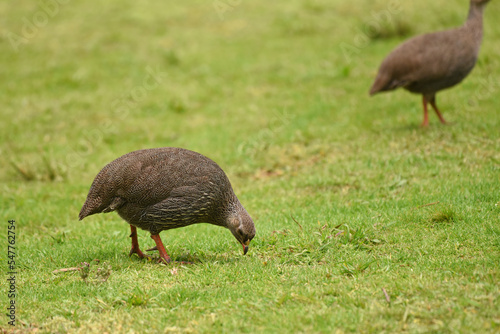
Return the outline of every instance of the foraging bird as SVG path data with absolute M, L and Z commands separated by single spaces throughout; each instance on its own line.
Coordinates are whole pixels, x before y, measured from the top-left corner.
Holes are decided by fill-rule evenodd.
M 160 254 L 160 261 L 171 262 L 159 235 L 160 231 L 201 223 L 209 223 L 228 228 L 243 247 L 244 254 L 247 254 L 249 244 L 256 232 L 253 221 L 234 193 L 229 180 L 223 170 L 213 161 L 198 153 L 180 148 L 167 147 L 139 150 L 126 154 L 106 165 L 98 174 L 94 180 L 79 215 L 80 220 L 92 214 L 115 211 L 130 224 L 131 229 L 132 247 L 129 255 L 135 253 L 141 258 L 147 257 L 139 248 L 136 227 L 149 231 L 157 246 L 150 250 L 158 250 Z
M 442 123 L 446 123 L 437 106 L 435 96 L 438 91 L 451 87 L 461 82 L 471 71 L 475 65 L 482 40 L 483 30 L 483 11 L 486 5 L 491 0 L 471 0 L 468 18 L 463 26 L 454 29 L 417 36 L 405 42 L 392 51 L 382 62 L 375 80 L 370 90 L 370 96 L 379 92 L 394 90 L 401 87 L 413 93 L 419 93 L 423 95 L 424 120 L 421 126 L 428 126 L 428 102 L 432 106 Z

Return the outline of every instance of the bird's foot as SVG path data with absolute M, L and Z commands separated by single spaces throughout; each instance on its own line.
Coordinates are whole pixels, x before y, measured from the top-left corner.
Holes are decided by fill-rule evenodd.
M 167 265 L 173 262 L 174 262 L 176 261 L 172 261 L 170 257 L 168 255 L 165 257 L 160 255 L 159 259 L 156 261 L 159 263 L 165 264 Z
M 144 258 L 150 258 L 149 256 L 143 253 L 140 249 L 137 237 L 137 231 L 135 226 L 131 225 L 130 224 L 131 230 L 130 238 L 132 238 L 132 245 L 131 249 L 129 253 L 129 256 L 132 256 L 133 253 L 137 254 L 139 258 L 143 259 Z
M 158 250 L 160 256 L 158 262 L 160 263 L 167 264 L 174 263 L 187 264 L 191 264 L 190 262 L 180 261 L 172 261 L 170 257 L 166 252 L 165 248 L 158 234 L 154 235 L 151 235 L 151 238 L 155 241 L 156 245 L 156 246 L 148 250 Z
M 129 253 L 129 256 L 132 256 L 133 253 L 137 254 L 139 258 L 143 259 L 144 258 L 149 258 L 151 257 L 145 254 L 138 248 L 132 247 Z

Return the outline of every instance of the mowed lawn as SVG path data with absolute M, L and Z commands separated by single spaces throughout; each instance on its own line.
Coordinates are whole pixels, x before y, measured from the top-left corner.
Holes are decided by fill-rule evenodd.
M 485 10 L 483 45 L 476 68 L 462 84 L 437 95 L 438 103 L 450 125 L 442 126 L 432 111 L 428 129 L 418 127 L 422 120 L 421 97 L 401 91 L 369 97 L 367 92 L 385 55 L 409 36 L 462 25 L 468 10 L 468 0 L 402 1 L 376 0 L 206 1 L 187 1 L 111 0 L 103 2 L 42 0 L 0 2 L 0 153 L 1 263 L 0 298 L 2 332 L 33 333 L 443 333 L 496 333 L 500 331 L 500 48 L 499 3 L 493 0 Z M 229 231 L 206 223 L 160 233 L 172 259 L 195 262 L 191 265 L 171 264 L 167 266 L 128 256 L 130 248 L 129 227 L 115 212 L 77 219 L 94 176 L 110 161 L 133 150 L 166 146 L 184 147 L 213 158 L 227 173 L 239 198 L 255 221 L 257 232 L 246 257 Z M 8 325 L 7 227 L 9 218 L 16 220 L 16 328 Z M 82 271 L 52 272 L 81 265 L 89 262 L 91 271 L 85 279 Z M 138 231 L 142 249 L 154 246 L 148 232 Z

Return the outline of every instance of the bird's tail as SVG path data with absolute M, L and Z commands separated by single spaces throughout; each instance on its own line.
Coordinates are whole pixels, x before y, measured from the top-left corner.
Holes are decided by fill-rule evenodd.
M 79 216 L 79 220 L 81 220 L 85 218 L 86 217 L 99 212 L 100 202 L 101 202 L 99 197 L 93 197 L 91 200 L 90 195 L 90 193 L 80 211 Z
M 369 92 L 370 96 L 372 96 L 377 93 L 385 90 L 387 83 L 387 82 L 386 78 L 382 75 L 378 74 L 374 82 L 371 87 Z
M 112 197 L 105 197 L 104 199 L 100 196 L 92 193 L 92 188 L 79 214 L 79 220 L 81 220 L 88 216 L 98 213 L 104 213 L 114 211 L 118 209 L 126 203 L 126 200 L 123 198 L 118 196 Z

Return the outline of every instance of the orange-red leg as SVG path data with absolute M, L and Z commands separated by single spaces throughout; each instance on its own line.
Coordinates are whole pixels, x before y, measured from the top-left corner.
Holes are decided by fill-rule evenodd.
M 446 124 L 447 123 L 446 121 L 441 114 L 438 108 L 437 107 L 435 100 L 435 96 L 434 96 L 430 99 L 430 103 L 440 120 L 442 124 Z
M 137 236 L 137 230 L 135 226 L 131 225 L 130 224 L 131 229 L 131 233 L 130 237 L 132 238 L 132 247 L 130 251 L 129 256 L 130 256 L 135 253 L 142 259 L 142 258 L 149 257 L 146 255 L 140 250 L 138 241 Z
M 170 263 L 172 261 L 171 260 L 168 254 L 167 254 L 164 246 L 159 235 L 159 234 L 155 235 L 151 235 L 151 238 L 155 241 L 156 245 L 156 249 L 159 251 L 160 259 L 166 263 Z
M 428 102 L 426 97 L 424 94 L 423 99 L 423 105 L 424 117 L 423 121 L 421 125 L 421 127 L 427 127 L 429 123 L 428 116 Z

